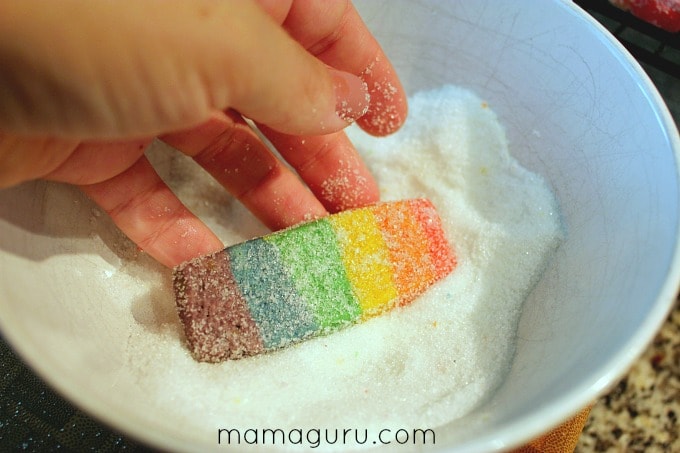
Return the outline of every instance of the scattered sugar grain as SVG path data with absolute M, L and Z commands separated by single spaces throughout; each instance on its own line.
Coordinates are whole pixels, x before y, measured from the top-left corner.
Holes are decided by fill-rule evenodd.
M 351 161 L 340 160 L 338 169 L 321 183 L 321 196 L 324 200 L 329 202 L 336 206 L 337 210 L 344 210 L 354 206 L 365 204 L 365 193 L 368 182 L 365 177 L 361 176 L 357 168 L 360 164 L 353 157 Z
M 127 363 L 138 392 L 172 423 L 199 439 L 214 439 L 215 427 L 331 428 L 358 427 L 374 430 L 414 426 L 435 428 L 462 416 L 486 400 L 501 383 L 512 360 L 516 329 L 522 303 L 560 240 L 561 233 L 555 200 L 543 180 L 522 168 L 509 154 L 505 136 L 492 110 L 472 93 L 455 87 L 446 87 L 416 95 L 410 101 L 410 119 L 397 134 L 377 140 L 353 128 L 348 132 L 375 175 L 385 200 L 428 196 L 437 208 L 450 242 L 454 245 L 458 260 L 456 271 L 410 305 L 323 338 L 317 338 L 277 352 L 219 364 L 196 363 L 185 347 L 178 319 L 168 320 L 167 312 L 175 307 L 172 295 L 165 289 L 158 290 L 158 269 L 144 265 L 127 268 L 138 285 L 153 284 L 155 310 L 131 318 L 132 331 L 127 346 Z M 252 216 L 227 200 L 229 218 L 224 219 L 225 208 L 203 211 L 205 221 L 230 245 L 265 233 Z M 211 192 L 199 178 L 186 185 L 187 175 L 178 173 L 168 181 L 192 210 L 202 194 Z

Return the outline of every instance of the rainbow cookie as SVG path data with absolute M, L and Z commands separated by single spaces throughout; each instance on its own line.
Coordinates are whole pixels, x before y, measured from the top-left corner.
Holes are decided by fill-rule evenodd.
M 449 274 L 456 267 L 456 258 L 445 237 L 440 220 L 432 204 L 426 198 L 382 203 L 332 215 L 229 247 L 219 252 L 192 260 L 175 267 L 173 278 L 177 307 L 191 352 L 198 361 L 215 362 L 239 358 L 281 348 L 314 336 L 323 335 L 384 312 L 395 306 L 408 304 L 435 282 Z

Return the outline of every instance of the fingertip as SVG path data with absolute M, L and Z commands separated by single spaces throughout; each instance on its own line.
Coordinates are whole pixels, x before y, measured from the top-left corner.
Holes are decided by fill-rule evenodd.
M 279 191 L 274 188 L 267 188 L 266 190 L 262 190 L 255 193 L 243 200 L 244 205 L 268 228 L 273 231 L 281 230 L 301 223 L 310 221 L 328 215 L 328 211 L 315 199 L 311 195 L 308 197 L 301 197 L 297 191 L 283 190 Z
M 404 123 L 407 115 L 407 109 L 400 105 L 388 105 L 372 108 L 364 116 L 357 120 L 357 124 L 366 132 L 374 136 L 380 137 L 389 135 L 398 131 Z
M 379 189 L 375 179 L 357 151 L 344 132 L 319 136 L 295 137 L 279 133 L 263 126 L 263 132 L 284 158 L 295 169 L 314 195 L 328 212 L 332 213 L 373 204 L 379 201 Z
M 143 250 L 167 267 L 172 268 L 186 261 L 222 250 L 224 245 L 215 234 L 211 231 L 198 219 L 193 216 L 190 212 L 186 211 L 165 229 L 164 233 L 153 241 L 143 245 Z
M 379 201 L 379 191 L 376 181 L 370 173 L 358 159 L 352 156 L 347 160 L 338 161 L 336 169 L 319 182 L 317 187 L 312 186 L 312 189 L 330 213 L 334 213 L 350 209 L 358 208 L 370 205 Z
M 269 120 L 263 120 L 263 115 L 253 115 L 248 112 L 241 112 L 255 121 L 281 133 L 298 136 L 324 135 L 339 132 L 362 117 L 368 111 L 370 104 L 370 98 L 368 86 L 364 80 L 358 76 L 351 73 L 331 68 L 326 68 L 327 75 L 318 73 L 317 77 L 326 77 L 328 83 L 324 80 L 315 80 L 305 85 L 299 83 L 284 90 L 290 98 L 284 105 L 288 112 L 278 111 L 279 106 L 265 113 L 274 117 Z
M 342 127 L 349 125 L 361 117 L 368 111 L 370 104 L 370 97 L 366 82 L 354 74 L 330 68 L 329 71 L 332 78 L 336 103 L 335 108 L 335 113 L 343 122 Z
M 368 133 L 375 136 L 384 136 L 389 135 L 399 130 L 406 120 L 408 110 L 407 97 L 395 70 L 381 51 L 376 58 L 363 70 L 360 76 L 366 82 L 370 99 L 370 104 L 367 113 L 357 120 L 357 124 Z
M 370 134 L 376 136 L 387 136 L 399 130 L 406 120 L 408 109 L 407 102 L 402 90 L 396 87 L 388 80 L 380 82 L 373 82 L 369 87 L 369 93 L 371 97 L 371 105 L 365 114 L 357 120 L 357 124 L 365 131 Z

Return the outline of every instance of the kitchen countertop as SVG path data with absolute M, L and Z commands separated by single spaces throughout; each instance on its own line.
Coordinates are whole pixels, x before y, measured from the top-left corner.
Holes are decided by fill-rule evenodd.
M 674 309 L 651 345 L 613 389 L 599 399 L 593 407 L 576 449 L 577 452 L 680 452 L 680 360 L 680 302 L 676 301 Z
M 596 401 L 576 448 L 576 452 L 680 452 L 680 336 L 680 300 L 675 305 L 663 327 L 647 350 L 635 363 L 630 370 L 611 390 Z M 111 431 L 90 418 L 52 391 L 0 340 L 0 451 L 15 450 L 40 451 L 60 449 L 81 450 L 86 445 L 97 451 L 147 451 L 144 447 Z M 677 123 L 680 124 L 680 80 L 654 67 L 644 65 L 646 70 L 666 101 Z M 611 30 L 619 26 L 605 17 L 596 15 Z M 680 62 L 680 51 L 670 56 Z

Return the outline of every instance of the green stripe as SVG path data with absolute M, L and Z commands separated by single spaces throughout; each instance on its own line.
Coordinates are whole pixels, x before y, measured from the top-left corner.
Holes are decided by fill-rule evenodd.
M 293 228 L 269 235 L 264 239 L 276 245 L 279 251 L 283 265 L 289 273 L 299 294 L 309 305 L 314 314 L 317 325 L 324 330 L 332 330 L 357 320 L 361 313 L 358 302 L 354 295 L 344 267 L 334 230 L 327 220 L 322 219 Z

